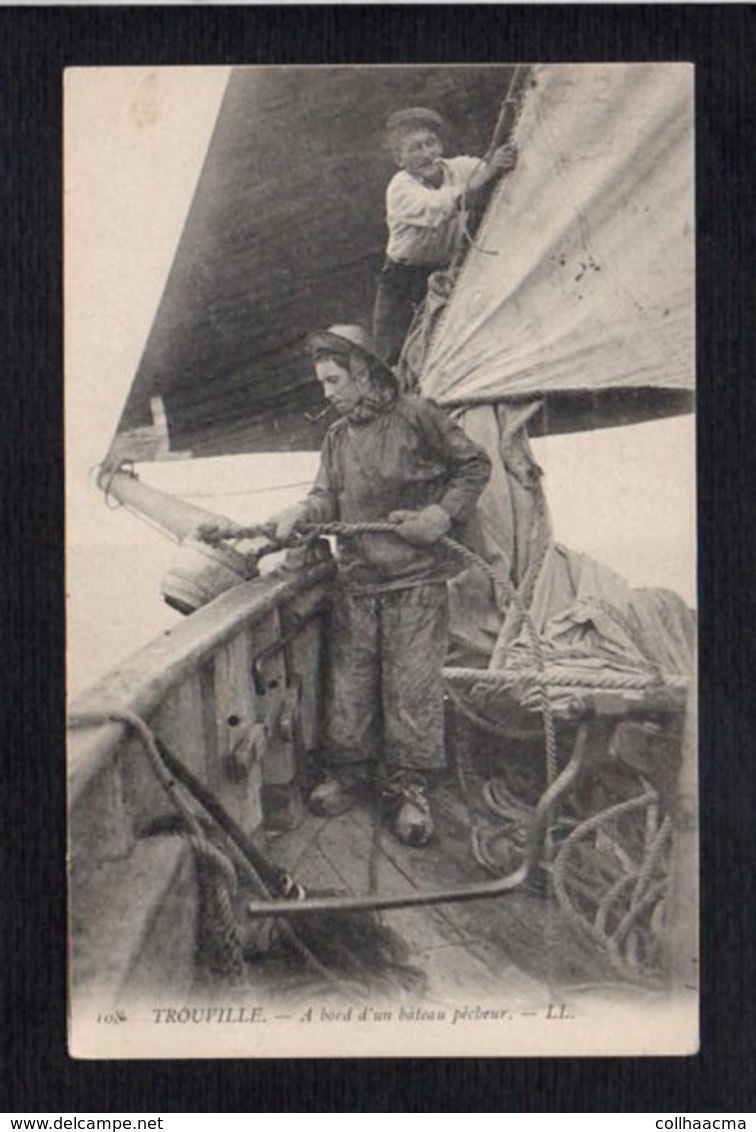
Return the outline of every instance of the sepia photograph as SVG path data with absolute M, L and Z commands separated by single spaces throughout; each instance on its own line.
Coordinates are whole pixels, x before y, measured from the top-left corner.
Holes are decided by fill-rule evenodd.
M 685 63 L 72 67 L 64 75 L 64 210 L 69 1054 L 77 1058 L 686 1056 L 699 1049 L 696 641 L 694 66 Z

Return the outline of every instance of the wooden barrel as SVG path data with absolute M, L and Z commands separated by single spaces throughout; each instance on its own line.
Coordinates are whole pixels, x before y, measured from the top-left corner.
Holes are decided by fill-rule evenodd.
M 227 546 L 213 546 L 191 538 L 185 538 L 181 543 L 173 563 L 161 583 L 161 592 L 167 604 L 182 613 L 189 614 L 209 602 L 222 593 L 241 583 L 257 576 L 257 568 L 237 551 Z

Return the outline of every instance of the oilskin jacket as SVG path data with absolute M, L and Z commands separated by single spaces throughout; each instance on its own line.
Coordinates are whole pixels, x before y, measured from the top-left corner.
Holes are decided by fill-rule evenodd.
M 309 522 L 339 521 L 353 523 L 385 521 L 392 510 L 420 510 L 431 504 L 439 504 L 452 519 L 451 536 L 458 535 L 490 477 L 491 468 L 488 456 L 435 403 L 419 398 L 399 395 L 364 422 L 343 418 L 330 428 L 323 445 L 317 478 L 304 504 Z M 398 589 L 450 578 L 461 565 L 439 545 L 415 546 L 395 534 L 367 534 L 339 538 L 340 584 L 352 593 L 367 593 Z

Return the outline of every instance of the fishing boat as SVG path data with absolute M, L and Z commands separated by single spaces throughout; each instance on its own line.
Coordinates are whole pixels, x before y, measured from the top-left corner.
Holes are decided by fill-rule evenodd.
M 107 503 L 139 512 L 178 544 L 158 596 L 186 617 L 73 699 L 69 706 L 69 884 L 71 1048 L 81 1056 L 345 1053 L 439 1052 L 687 1052 L 696 1044 L 695 614 L 677 594 L 658 587 L 633 587 L 614 571 L 556 541 L 531 438 L 601 430 L 693 412 L 694 379 L 691 72 L 685 65 L 569 66 L 239 68 L 232 72 L 157 313 L 98 480 Z M 416 849 L 394 841 L 369 803 L 332 819 L 314 817 L 305 806 L 323 744 L 331 589 L 337 569 L 332 530 L 319 528 L 283 547 L 251 527 L 244 542 L 209 545 L 195 536 L 208 511 L 149 484 L 150 464 L 253 453 L 316 451 L 330 423 L 301 346 L 310 329 L 335 323 L 368 323 L 385 240 L 383 195 L 393 167 L 381 135 L 388 114 L 405 105 L 432 106 L 449 125 L 456 151 L 482 155 L 505 140 L 518 145 L 518 167 L 497 184 L 481 216 L 465 216 L 459 254 L 448 271 L 432 276 L 397 366 L 403 387 L 444 405 L 492 458 L 493 474 L 464 542 L 446 547 L 461 567 L 450 585 L 452 623 L 445 667 L 449 768 L 433 791 L 438 828 L 430 845 Z M 621 1021 L 645 1010 L 659 1022 L 652 1043 Z

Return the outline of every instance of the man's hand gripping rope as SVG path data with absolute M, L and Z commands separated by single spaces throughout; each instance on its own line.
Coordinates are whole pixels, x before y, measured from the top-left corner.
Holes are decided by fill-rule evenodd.
M 432 504 L 416 511 L 397 510 L 390 513 L 386 521 L 370 524 L 312 524 L 307 522 L 307 509 L 298 504 L 280 512 L 260 525 L 243 526 L 225 517 L 202 522 L 192 533 L 193 538 L 212 544 L 227 540 L 238 540 L 246 538 L 265 537 L 282 548 L 287 545 L 298 545 L 301 539 L 307 540 L 328 533 L 393 533 L 413 545 L 422 546 L 432 545 L 447 534 L 451 526 L 451 520 L 447 512 L 439 504 Z

